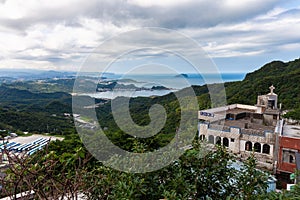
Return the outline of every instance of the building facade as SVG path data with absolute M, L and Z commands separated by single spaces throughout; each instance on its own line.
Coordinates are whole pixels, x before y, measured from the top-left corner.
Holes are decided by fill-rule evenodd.
M 200 140 L 205 140 L 209 143 L 222 145 L 242 160 L 246 159 L 252 152 L 257 160 L 258 167 L 275 172 L 277 167 L 278 136 L 280 131 L 279 111 L 277 107 L 277 94 L 273 93 L 275 88 L 271 85 L 269 94 L 258 96 L 257 105 L 253 106 L 249 105 L 237 104 L 199 111 L 198 119 L 199 118 L 198 132 Z
M 279 135 L 278 152 L 278 162 L 277 169 L 276 173 L 278 178 L 282 184 L 283 187 L 286 188 L 286 185 L 294 183 L 296 181 L 290 179 L 291 174 L 295 173 L 295 170 L 300 170 L 300 126 L 292 123 L 292 124 L 287 121 L 283 121 L 281 134 Z M 300 177 L 296 178 L 298 183 L 300 181 Z
M 266 169 L 274 173 L 285 188 L 287 184 L 296 182 L 290 179 L 290 175 L 296 170 L 300 170 L 300 127 L 299 123 L 292 120 L 285 120 L 280 117 L 280 107 L 278 110 L 278 96 L 274 92 L 275 87 L 272 85 L 268 94 L 257 96 L 257 104 L 253 106 L 250 105 L 236 104 L 199 111 L 198 117 L 199 121 L 198 128 L 198 135 L 201 140 L 205 140 L 211 144 L 217 144 L 225 146 L 232 153 L 242 160 L 247 159 L 252 152 L 257 160 L 257 165 L 259 168 Z M 297 181 L 300 182 L 300 176 Z

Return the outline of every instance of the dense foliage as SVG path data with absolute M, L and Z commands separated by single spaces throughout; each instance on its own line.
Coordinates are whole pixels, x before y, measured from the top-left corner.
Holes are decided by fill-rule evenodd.
M 256 98 L 258 94 L 265 94 L 269 92 L 269 86 L 274 85 L 276 89 L 275 88 L 275 93 L 279 94 L 278 100 L 280 104 L 281 102 L 284 109 L 294 109 L 300 107 L 300 87 L 298 83 L 300 79 L 300 59 L 286 63 L 279 61 L 274 61 L 265 65 L 261 68 L 251 73 L 248 73 L 243 81 L 234 82 L 225 84 L 226 90 L 227 99 L 229 104 L 233 103 L 237 103 L 256 104 Z
M 290 118 L 296 120 L 300 120 L 300 108 L 296 108 L 298 109 L 295 109 L 285 114 L 283 117 L 288 118 Z
M 63 117 L 63 113 L 71 113 L 71 97 L 69 94 L 61 92 L 51 93 L 33 93 L 26 90 L 20 90 L 3 86 L 0 86 L 0 100 L 1 104 L 0 111 L 0 128 L 5 129 L 12 131 L 23 131 L 45 133 L 55 133 L 59 134 L 68 133 L 74 133 L 74 129 L 72 119 Z
M 57 91 L 65 91 L 69 92 L 72 89 L 73 79 L 59 79 L 57 80 L 49 80 L 42 82 L 36 82 L 32 81 L 26 82 L 14 82 L 10 84 L 3 84 L 0 87 L 0 100 L 2 109 L 0 110 L 1 126 L 5 128 L 13 126 L 14 130 L 44 132 L 57 132 L 58 135 L 64 132 L 71 133 L 70 129 L 74 128 L 70 120 L 62 117 L 63 113 L 72 113 L 72 97 L 67 93 Z M 276 88 L 275 92 L 279 95 L 279 103 L 282 103 L 283 109 L 298 109 L 285 116 L 299 119 L 300 96 L 300 87 L 298 83 L 300 76 L 300 59 L 286 63 L 275 61 L 267 64 L 254 72 L 247 74 L 243 81 L 230 82 L 225 83 L 226 95 L 228 104 L 239 103 L 254 105 L 258 94 L 264 94 L 269 92 L 269 86 L 273 84 Z M 157 103 L 164 105 L 171 118 L 167 121 L 165 128 L 162 132 L 166 134 L 173 133 L 176 128 L 177 117 L 180 111 L 174 94 L 171 94 L 160 97 L 150 98 L 136 98 L 131 101 L 132 110 L 132 117 L 138 124 L 144 125 L 150 122 L 147 116 L 148 109 L 152 104 Z M 120 132 L 114 129 L 114 125 L 108 104 L 101 106 L 98 110 L 98 116 L 102 126 L 110 128 L 107 135 L 111 135 L 109 131 Z M 194 86 L 193 89 L 198 97 L 199 109 L 205 109 L 211 107 L 210 97 L 208 88 L 205 84 L 204 86 Z M 165 135 L 161 135 L 160 141 L 163 140 L 168 141 L 170 137 L 168 135 L 166 140 L 164 139 Z M 219 84 L 213 84 L 209 88 L 217 88 Z M 96 100 L 97 104 L 102 100 Z M 89 85 L 90 81 L 85 83 Z M 43 92 L 52 92 L 50 93 L 41 93 Z M 118 135 L 122 135 L 121 131 Z M 212 106 L 219 106 L 218 104 Z
M 133 121 L 140 126 L 144 126 L 150 124 L 150 118 L 148 112 L 151 106 L 159 102 L 165 109 L 167 114 L 166 123 L 162 130 L 159 133 L 152 137 L 146 138 L 135 138 L 123 132 L 117 125 L 113 117 L 111 110 L 111 105 L 112 104 L 108 103 L 102 106 L 97 109 L 97 116 L 100 124 L 111 141 L 116 145 L 128 150 L 132 149 L 132 142 L 137 141 L 142 143 L 146 145 L 150 151 L 166 145 L 174 137 L 176 130 L 179 125 L 180 117 L 180 110 L 178 102 L 174 96 L 175 95 L 170 94 L 167 99 L 165 96 L 161 102 L 159 98 L 135 98 L 130 100 L 130 113 Z
M 0 107 L 0 129 L 3 129 L 12 131 L 17 132 L 20 130 L 32 133 L 44 133 L 63 134 L 67 134 L 74 133 L 74 128 L 73 121 L 69 116 L 69 118 L 62 116 L 56 116 L 48 115 L 42 112 L 20 112 L 12 110 L 2 109 Z
M 25 90 L 21 90 L 7 87 L 2 85 L 0 88 L 0 129 L 6 129 L 12 131 L 23 131 L 40 133 L 67 134 L 75 133 L 75 128 L 71 113 L 72 113 L 72 97 L 70 94 L 62 92 L 48 93 L 35 93 Z M 98 103 L 105 102 L 105 100 L 97 100 L 94 102 Z M 82 102 L 85 102 L 84 98 L 89 98 L 91 97 L 82 96 Z M 87 105 L 77 105 L 81 107 Z
M 71 112 L 71 95 L 63 92 L 43 93 L 33 93 L 39 91 L 43 85 L 36 86 L 32 83 L 18 83 L 0 86 L 0 129 L 29 131 L 43 133 L 47 132 L 67 135 L 63 141 L 51 142 L 48 149 L 33 156 L 21 158 L 9 154 L 16 164 L 11 166 L 7 172 L 8 176 L 2 181 L 3 189 L 1 195 L 12 195 L 25 190 L 34 190 L 37 199 L 56 198 L 67 196 L 73 198 L 82 193 L 87 195 L 89 199 L 224 199 L 290 199 L 294 196 L 299 197 L 299 186 L 292 192 L 285 192 L 281 194 L 274 193 L 266 194 L 266 174 L 255 169 L 255 160 L 251 156 L 239 171 L 232 166 L 236 159 L 221 147 L 217 147 L 214 151 L 208 151 L 204 143 L 200 143 L 196 140 L 193 147 L 170 165 L 157 171 L 140 174 L 130 174 L 114 170 L 104 166 L 88 153 L 75 131 L 72 118 L 63 114 Z M 167 114 L 167 119 L 164 128 L 155 136 L 144 139 L 135 138 L 126 134 L 118 127 L 113 119 L 111 108 L 111 102 L 96 100 L 96 103 L 104 103 L 96 109 L 99 122 L 109 139 L 119 147 L 132 152 L 139 152 L 152 151 L 169 143 L 177 130 L 180 118 L 181 109 L 175 95 L 169 94 L 161 97 L 141 98 L 134 98 L 130 100 L 130 114 L 135 123 L 142 126 L 149 124 L 150 120 L 148 113 L 150 107 L 155 104 L 163 105 Z M 277 61 L 267 64 L 257 71 L 248 74 L 243 81 L 225 83 L 227 99 L 228 103 L 238 103 L 255 104 L 257 95 L 269 92 L 268 87 L 273 84 L 276 88 L 275 92 L 279 94 L 279 102 L 283 103 L 283 108 L 296 109 L 285 116 L 287 117 L 298 118 L 300 111 L 300 88 L 297 83 L 300 77 L 300 59 L 286 63 Z M 193 86 L 199 102 L 199 109 L 211 108 L 208 86 Z M 56 81 L 51 90 L 59 90 L 58 88 L 70 89 L 71 80 L 63 81 L 66 86 L 58 87 Z M 219 84 L 214 84 L 209 88 L 218 89 Z M 46 86 L 42 91 L 48 91 Z M 185 93 L 185 89 L 179 92 Z
M 210 151 L 205 147 L 206 143 L 200 143 L 196 142 L 193 149 L 189 150 L 177 160 L 167 167 L 157 171 L 139 174 L 131 174 L 114 170 L 104 166 L 92 158 L 80 144 L 78 138 L 70 137 L 62 141 L 53 142 L 46 151 L 31 157 L 24 158 L 16 160 L 16 165 L 10 167 L 8 171 L 8 176 L 2 182 L 4 187 L 3 194 L 8 194 L 12 196 L 20 191 L 29 190 L 34 190 L 36 198 L 42 199 L 53 198 L 57 199 L 63 196 L 67 196 L 74 199 L 76 195 L 84 193 L 90 199 L 227 199 L 255 199 L 255 194 L 266 194 L 266 186 L 267 175 L 259 171 L 255 170 L 255 161 L 252 156 L 239 171 L 232 164 L 236 160 L 221 147 L 217 147 L 216 151 Z M 58 147 L 66 147 L 64 150 Z M 139 147 L 134 147 L 138 150 Z

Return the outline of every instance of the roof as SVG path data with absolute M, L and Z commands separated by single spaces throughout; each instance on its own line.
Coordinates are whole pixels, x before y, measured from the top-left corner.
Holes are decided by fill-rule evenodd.
M 275 128 L 275 126 L 271 125 L 269 126 L 265 125 L 262 123 L 254 123 L 248 118 L 242 118 L 244 119 L 232 120 L 225 120 L 224 126 L 234 127 L 245 128 L 245 124 L 247 124 L 248 128 L 248 129 L 264 131 L 269 131 L 274 132 Z
M 226 111 L 226 114 L 230 113 L 233 114 L 245 113 L 246 112 L 251 113 L 255 113 L 255 111 L 253 110 L 248 109 L 236 108 L 232 108 L 234 109 L 230 109 Z M 222 112 L 218 112 L 214 114 L 220 114 L 224 113 L 224 111 Z
M 300 138 L 300 126 L 298 125 L 290 125 L 286 124 L 283 126 L 283 130 L 282 135 L 284 136 L 291 137 Z

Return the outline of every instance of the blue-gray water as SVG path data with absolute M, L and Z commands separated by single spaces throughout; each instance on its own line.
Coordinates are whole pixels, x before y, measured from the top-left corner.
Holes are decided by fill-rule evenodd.
M 202 76 L 195 74 L 187 74 L 187 76 L 180 76 L 165 74 L 157 75 L 123 75 L 111 74 L 106 76 L 107 80 L 118 80 L 119 83 L 124 84 L 133 84 L 138 87 L 142 87 L 149 88 L 160 85 L 171 89 L 169 90 L 142 90 L 138 91 L 126 90 L 121 90 L 101 92 L 93 93 L 88 95 L 92 97 L 99 98 L 103 98 L 112 99 L 118 96 L 136 97 L 139 96 L 147 97 L 148 96 L 160 96 L 165 95 L 171 92 L 187 87 L 191 85 L 200 85 L 236 81 L 242 80 L 246 75 L 242 73 L 234 73 L 230 74 L 228 73 L 226 74 L 206 74 Z

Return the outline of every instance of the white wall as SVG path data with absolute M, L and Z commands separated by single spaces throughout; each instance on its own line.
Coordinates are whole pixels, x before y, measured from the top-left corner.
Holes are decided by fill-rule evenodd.
M 214 121 L 225 118 L 226 116 L 226 111 L 228 110 L 237 108 L 242 109 L 250 110 L 256 112 L 258 111 L 258 107 L 249 105 L 239 104 L 230 104 L 232 105 L 225 106 L 214 108 L 208 109 L 206 110 L 202 110 L 198 112 L 198 119 L 200 119 L 210 121 Z M 225 112 L 220 114 L 214 116 L 214 117 L 201 116 L 200 113 L 200 112 L 215 113 Z M 219 119 L 216 119 L 217 118 Z

